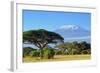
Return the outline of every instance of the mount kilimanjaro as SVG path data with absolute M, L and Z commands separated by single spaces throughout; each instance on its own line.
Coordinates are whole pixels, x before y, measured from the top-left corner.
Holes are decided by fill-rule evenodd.
M 81 41 L 85 41 L 90 43 L 90 39 L 91 33 L 90 31 L 83 28 L 77 25 L 65 25 L 53 31 L 59 34 L 64 38 L 65 42 L 68 41 L 79 41 L 80 42 Z

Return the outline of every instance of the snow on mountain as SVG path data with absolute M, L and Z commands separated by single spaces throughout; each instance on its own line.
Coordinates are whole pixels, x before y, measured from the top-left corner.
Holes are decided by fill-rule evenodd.
M 59 28 L 60 29 L 70 29 L 75 30 L 81 27 L 77 26 L 78 25 L 64 25 Z
M 90 34 L 91 36 L 90 31 L 87 30 L 77 25 L 64 25 L 55 30 L 53 31 L 59 34 L 63 37 L 64 37 L 65 40 L 68 40 L 66 39 L 71 40 L 75 40 L 76 41 L 77 40 L 81 40 L 79 41 L 83 40 L 87 41 L 85 40 L 90 40 Z

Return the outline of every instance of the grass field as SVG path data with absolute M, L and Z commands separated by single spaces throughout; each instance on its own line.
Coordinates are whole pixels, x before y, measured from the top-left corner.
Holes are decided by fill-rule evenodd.
M 55 54 L 54 59 L 41 59 L 38 57 L 32 57 L 26 56 L 28 57 L 23 58 L 23 62 L 25 63 L 34 62 L 43 62 L 56 61 L 64 61 L 77 60 L 86 60 L 91 59 L 91 55 L 56 55 Z

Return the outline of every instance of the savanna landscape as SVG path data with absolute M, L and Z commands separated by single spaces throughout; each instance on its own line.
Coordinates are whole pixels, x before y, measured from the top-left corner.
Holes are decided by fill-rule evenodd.
M 90 13 L 86 13 L 70 12 L 58 12 L 48 11 L 28 10 L 24 10 L 23 13 L 23 49 L 22 47 L 23 53 L 23 63 L 38 62 L 47 62 L 60 61 L 85 60 L 90 60 L 91 58 L 91 41 L 90 20 Z

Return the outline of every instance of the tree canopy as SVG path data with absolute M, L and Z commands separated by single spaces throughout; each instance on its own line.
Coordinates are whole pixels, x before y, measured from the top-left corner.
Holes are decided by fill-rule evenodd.
M 64 38 L 60 35 L 54 32 L 49 31 L 42 29 L 38 29 L 40 30 L 31 30 L 23 32 L 23 42 L 25 43 L 29 43 L 33 44 L 39 48 L 41 49 L 45 47 L 47 44 L 52 43 L 57 43 L 58 41 L 63 42 L 64 42 Z

